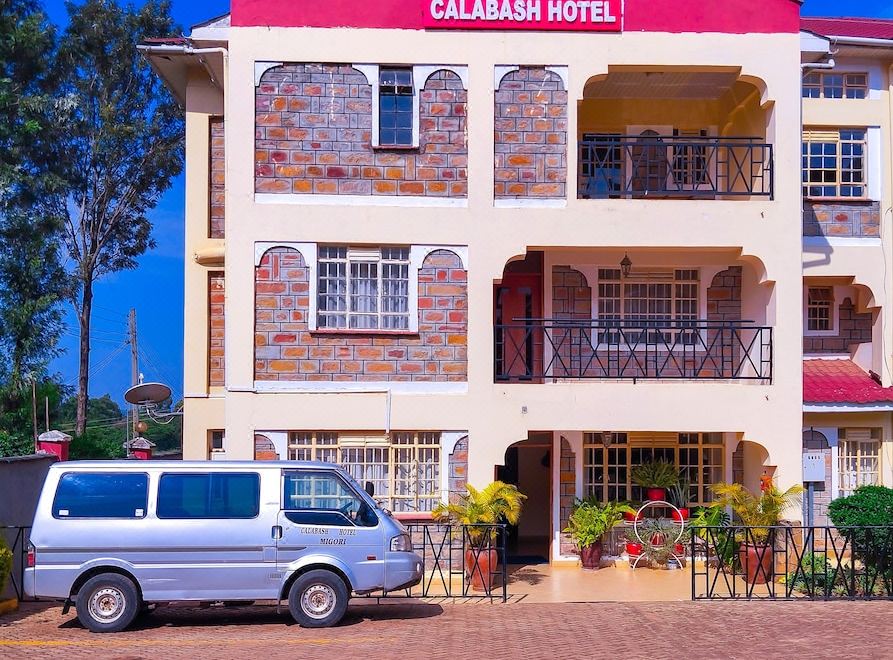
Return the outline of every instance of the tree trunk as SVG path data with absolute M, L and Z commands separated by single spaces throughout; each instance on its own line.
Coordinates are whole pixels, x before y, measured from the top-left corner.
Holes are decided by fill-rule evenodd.
M 75 435 L 79 437 L 84 433 L 86 425 L 89 378 L 90 354 L 90 328 L 92 308 L 92 277 L 87 277 L 82 283 L 81 305 L 78 314 L 80 338 L 79 345 L 79 368 L 77 398 Z

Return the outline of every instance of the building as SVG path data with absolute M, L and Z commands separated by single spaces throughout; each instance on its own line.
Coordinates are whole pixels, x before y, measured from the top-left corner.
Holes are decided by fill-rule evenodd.
M 529 495 L 515 549 L 559 562 L 574 557 L 562 533 L 574 496 L 642 500 L 629 469 L 650 458 L 666 458 L 688 472 L 692 503 L 707 503 L 711 482 L 737 480 L 755 489 L 766 476 L 786 487 L 801 480 L 802 447 L 824 446 L 831 474 L 833 446 L 851 448 L 851 428 L 890 443 L 889 399 L 863 410 L 803 400 L 804 340 L 811 356 L 831 353 L 880 389 L 890 385 L 885 261 L 890 191 L 888 36 L 846 45 L 832 29 L 801 22 L 797 1 L 746 2 L 526 0 L 512 3 L 458 0 L 309 3 L 233 0 L 231 14 L 194 27 L 189 38 L 152 40 L 141 48 L 186 109 L 186 302 L 184 458 L 322 459 L 342 463 L 400 514 L 420 516 L 468 482 L 482 486 L 499 476 Z M 833 132 L 840 163 L 810 167 L 806 181 L 828 185 L 804 206 L 800 171 L 801 109 L 811 150 Z M 802 92 L 801 60 L 809 63 Z

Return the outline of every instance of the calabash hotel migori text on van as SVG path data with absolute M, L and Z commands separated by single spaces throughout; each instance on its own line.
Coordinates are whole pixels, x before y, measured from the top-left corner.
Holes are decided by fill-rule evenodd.
M 552 23 L 568 23 L 617 24 L 618 18 L 612 11 L 610 0 L 432 0 L 429 7 L 430 18 L 436 21 L 475 21 L 533 23 L 545 22 Z

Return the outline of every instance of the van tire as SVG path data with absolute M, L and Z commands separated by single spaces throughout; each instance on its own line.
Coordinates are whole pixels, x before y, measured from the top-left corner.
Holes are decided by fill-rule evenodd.
M 129 578 L 116 573 L 106 573 L 95 576 L 82 585 L 78 591 L 76 601 L 77 616 L 82 625 L 90 631 L 99 633 L 120 632 L 130 625 L 140 611 L 141 604 L 137 588 Z
M 301 627 L 310 628 L 320 628 L 334 626 L 343 618 L 347 608 L 349 597 L 348 589 L 340 576 L 328 570 L 316 569 L 300 575 L 292 584 L 289 593 L 288 601 L 290 614 Z

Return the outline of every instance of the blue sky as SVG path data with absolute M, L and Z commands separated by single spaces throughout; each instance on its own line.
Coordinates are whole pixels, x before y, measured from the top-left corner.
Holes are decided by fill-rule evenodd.
M 183 337 L 184 181 L 180 175 L 151 215 L 157 248 L 141 258 L 138 269 L 116 274 L 101 280 L 95 288 L 95 309 L 92 334 L 94 338 L 91 365 L 101 368 L 91 377 L 90 392 L 93 397 L 108 393 L 119 402 L 123 400 L 123 392 L 130 384 L 130 358 L 126 349 L 109 359 L 124 341 L 127 313 L 131 307 L 136 309 L 141 357 L 140 367 L 147 379 L 163 381 L 172 386 L 176 398 L 182 395 Z M 806 0 L 802 10 L 803 15 L 843 15 L 893 18 L 893 1 L 851 0 L 844 5 L 838 0 Z M 172 0 L 174 19 L 187 30 L 189 26 L 229 11 L 229 0 Z M 66 351 L 51 367 L 73 386 L 77 377 L 77 325 L 73 312 L 67 315 L 68 328 L 60 344 Z M 61 26 L 67 21 L 64 0 L 46 0 L 44 4 L 52 20 Z M 650 0 L 627 0 L 627 2 L 646 2 Z M 286 2 L 308 0 L 280 0 Z

